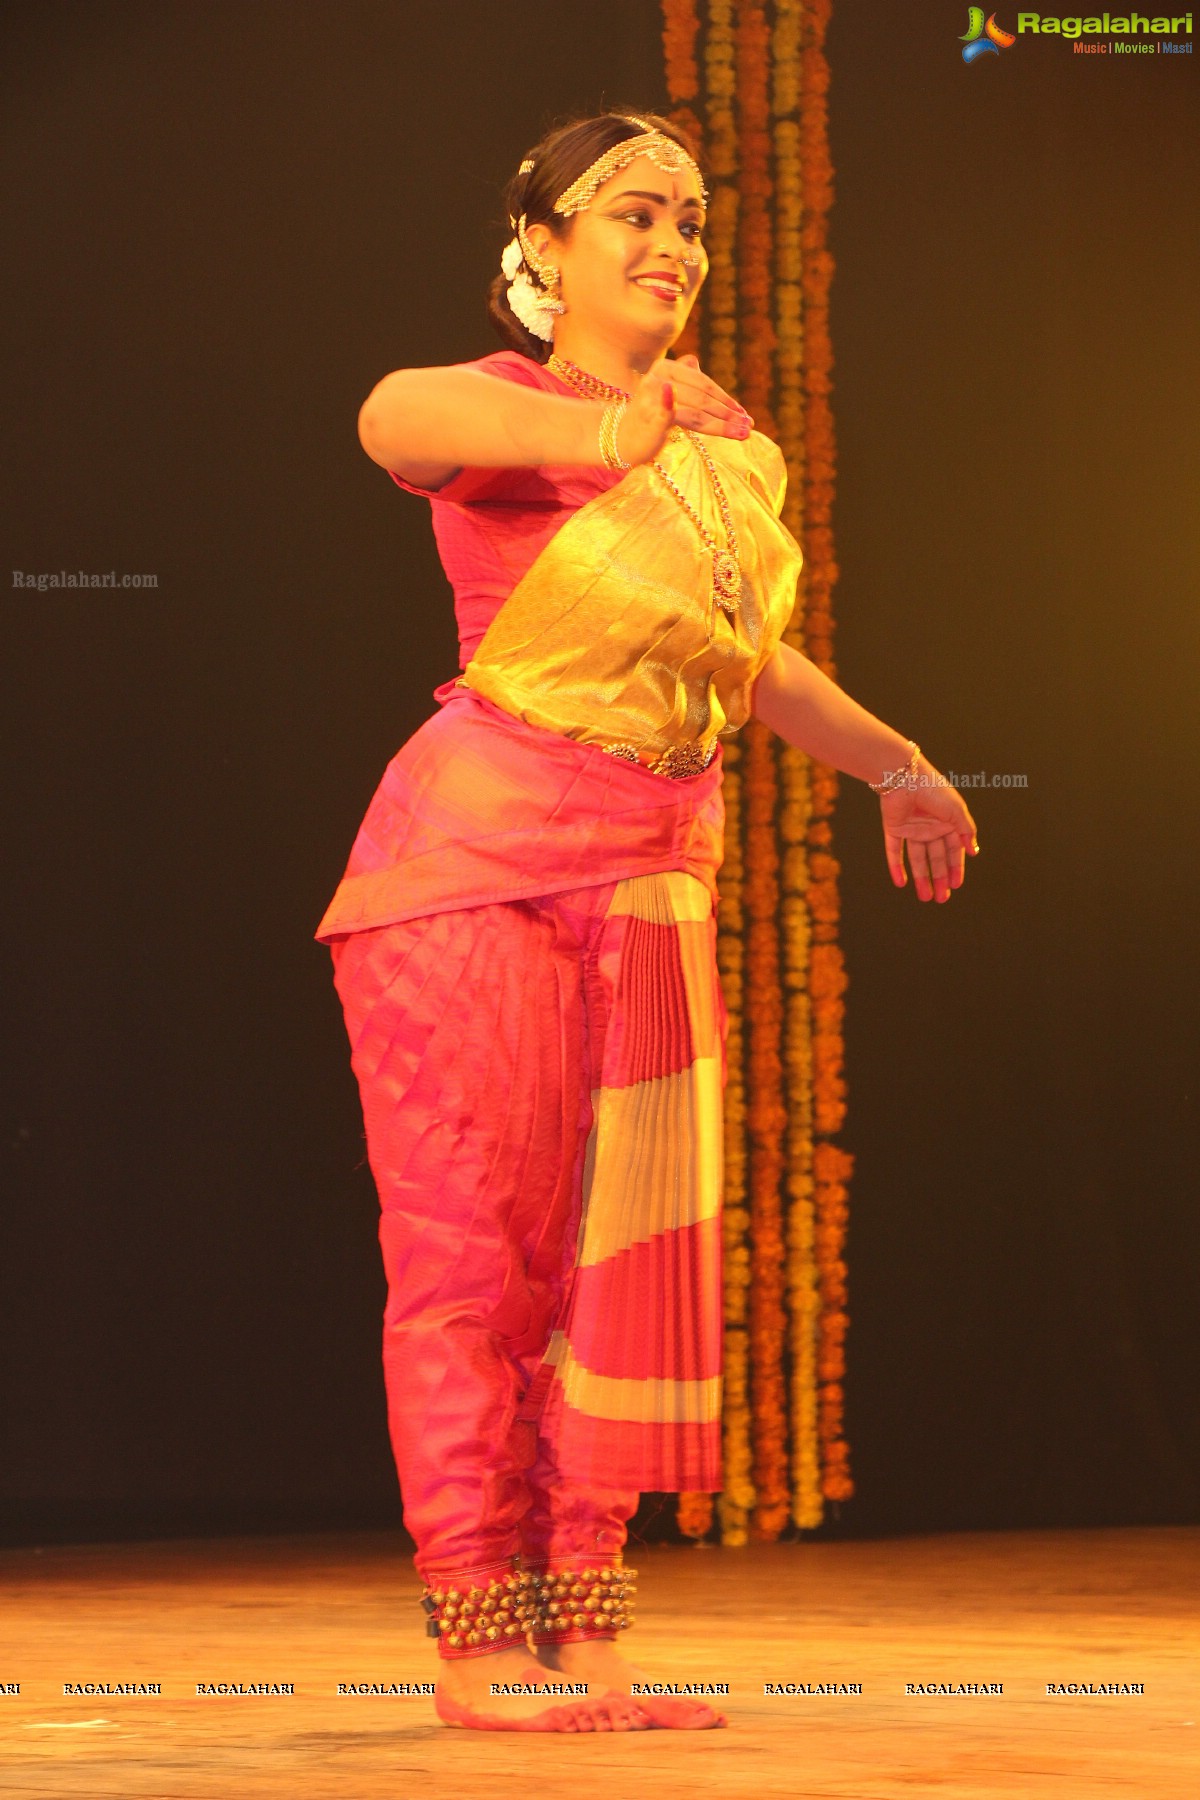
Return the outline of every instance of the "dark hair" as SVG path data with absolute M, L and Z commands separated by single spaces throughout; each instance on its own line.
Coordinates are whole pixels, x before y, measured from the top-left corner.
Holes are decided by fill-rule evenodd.
M 630 122 L 633 116 L 682 146 L 700 167 L 701 159 L 696 146 L 679 126 L 655 113 L 614 110 L 575 120 L 551 129 L 523 160 L 533 164 L 524 174 L 519 172 L 509 181 L 503 195 L 508 219 L 517 220 L 524 213 L 527 225 L 546 222 L 557 237 L 568 233 L 574 219 L 554 213 L 553 202 L 601 156 L 621 142 L 643 133 L 644 125 Z M 501 271 L 490 284 L 487 306 L 490 321 L 507 346 L 542 364 L 552 352 L 552 344 L 531 334 L 512 311 L 507 298 L 508 279 Z M 509 225 L 504 242 L 508 242 L 515 232 Z

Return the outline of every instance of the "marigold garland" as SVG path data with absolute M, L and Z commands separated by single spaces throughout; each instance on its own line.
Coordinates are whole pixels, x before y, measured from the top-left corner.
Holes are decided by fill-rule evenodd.
M 669 117 L 698 144 L 704 138 L 701 123 L 691 105 L 699 94 L 699 74 L 695 50 L 699 21 L 693 0 L 663 0 L 663 46 L 666 83 L 670 104 Z M 698 298 L 675 348 L 677 356 L 688 353 L 699 354 L 702 340 L 702 300 Z M 689 1511 L 690 1535 L 702 1535 L 703 1531 L 695 1529 L 701 1517 L 697 1502 Z
M 748 1542 L 750 1516 L 756 1504 L 750 1389 L 749 1299 L 752 1286 L 749 1210 L 747 1206 L 748 1137 L 745 1017 L 746 929 L 743 900 L 744 752 L 736 737 L 724 742 L 725 858 L 719 885 L 718 956 L 729 1018 L 725 1106 L 724 1303 L 723 1491 L 717 1505 L 722 1541 L 729 1546 Z M 704 366 L 717 382 L 731 392 L 737 385 L 737 274 L 735 250 L 739 212 L 737 127 L 734 108 L 736 69 L 732 0 L 710 0 L 703 49 L 706 106 L 705 137 L 711 192 L 706 231 L 710 268 L 706 291 Z
M 804 331 L 804 386 L 805 652 L 834 679 L 832 592 L 839 572 L 833 554 L 832 508 L 836 459 L 831 394 L 832 347 L 829 326 L 829 292 L 834 266 L 828 247 L 828 216 L 834 192 L 828 138 L 829 67 L 824 47 L 832 0 L 802 0 L 798 97 L 800 160 L 801 272 Z M 813 1108 L 815 1132 L 826 1139 L 841 1131 L 845 1115 L 843 994 L 847 985 L 843 954 L 837 941 L 839 865 L 830 852 L 838 776 L 828 765 L 813 764 L 809 907 L 812 923 L 809 988 L 812 1001 Z M 817 1352 L 818 1419 L 823 1495 L 836 1502 L 854 1494 L 844 1433 L 844 1344 L 848 1326 L 846 1265 L 843 1259 L 852 1157 L 826 1141 L 814 1146 L 814 1243 L 820 1294 Z
M 788 1118 L 786 1160 L 790 1382 L 792 1522 L 801 1529 L 815 1528 L 823 1517 L 817 1399 L 820 1286 L 816 1255 L 812 1130 L 813 1021 L 809 990 L 811 941 L 806 843 L 812 803 L 808 756 L 780 740 L 776 750 L 781 792 L 779 828 L 784 850 L 781 913 L 784 931 L 785 1057 L 788 1074 Z M 798 106 L 801 5 L 777 0 L 772 48 L 772 104 L 775 169 L 775 288 L 777 438 L 790 474 L 782 518 L 794 535 L 805 542 L 803 503 L 804 427 L 800 127 L 790 115 Z M 784 641 L 803 649 L 803 585 Z
M 780 981 L 779 856 L 774 817 L 778 794 L 773 733 L 753 719 L 744 728 L 746 807 L 745 876 L 748 998 L 747 1117 L 749 1130 L 751 1250 L 750 1329 L 755 1501 L 750 1534 L 759 1541 L 774 1541 L 787 1521 L 790 1503 L 787 1390 L 783 1363 L 787 1331 L 785 1226 L 782 1195 L 783 1138 L 787 1123 L 782 1066 L 783 998 Z M 738 316 L 738 391 L 764 434 L 776 436 L 772 412 L 775 339 L 771 314 L 773 248 L 769 116 L 770 36 L 762 0 L 737 0 L 735 30 L 740 203 L 737 242 Z
M 704 47 L 704 65 L 707 105 L 705 141 L 709 165 L 711 194 L 705 235 L 711 265 L 706 290 L 705 335 L 705 363 L 714 380 L 730 392 L 737 385 L 737 278 L 735 248 L 739 199 L 736 178 L 738 169 L 736 121 L 734 111 L 736 79 L 732 0 L 710 0 Z
M 840 908 L 831 824 L 838 774 L 751 722 L 724 743 L 725 859 L 719 877 L 717 956 L 728 1019 L 724 1116 L 724 1488 L 715 1508 L 723 1544 L 775 1539 L 787 1522 L 808 1530 L 823 1520 L 823 1502 L 853 1495 L 844 1420 L 847 1272 L 844 1255 L 852 1156 L 829 1141 L 845 1121 L 843 960 L 837 939 Z M 703 315 L 697 309 L 676 351 L 696 350 L 714 380 L 738 394 L 783 452 L 789 475 L 783 517 L 806 553 L 794 613 L 783 638 L 834 676 L 832 592 L 837 576 L 831 520 L 835 467 L 828 298 L 833 266 L 826 239 L 834 177 L 828 149 L 826 36 L 832 0 L 714 0 L 702 12 L 695 0 L 663 0 L 663 47 L 670 115 L 706 147 L 711 192 L 706 239 L 711 264 Z M 682 1494 L 676 1514 L 685 1536 L 703 1537 L 713 1525 L 712 1495 Z
M 704 134 L 699 121 L 689 104 L 699 93 L 699 75 L 695 52 L 695 43 L 699 28 L 699 20 L 692 0 L 663 0 L 663 55 L 670 118 L 700 143 Z M 706 1536 L 712 1526 L 714 1506 L 712 1494 L 686 1491 L 679 1495 L 676 1511 L 677 1522 L 683 1536 L 698 1538 Z M 700 302 L 696 301 L 675 353 L 700 352 L 702 338 Z M 723 990 L 728 991 L 728 979 L 722 981 Z

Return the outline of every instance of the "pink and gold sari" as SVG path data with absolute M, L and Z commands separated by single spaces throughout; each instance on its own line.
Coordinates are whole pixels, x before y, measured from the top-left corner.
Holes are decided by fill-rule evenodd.
M 716 964 L 716 878 L 722 855 L 721 742 L 748 719 L 753 682 L 775 650 L 792 610 L 801 551 L 778 519 L 784 473 L 778 451 L 757 435 L 745 445 L 708 439 L 733 509 L 744 577 L 739 609 L 730 617 L 711 598 L 708 561 L 693 526 L 650 468 L 640 468 L 571 515 L 505 600 L 464 673 L 435 692 L 440 709 L 393 758 L 362 822 L 343 879 L 315 935 L 333 949 L 381 1203 L 390 1292 L 385 1346 L 393 1440 L 401 1467 L 419 1416 L 454 1379 L 449 1363 L 421 1401 L 413 1398 L 418 1318 L 447 1335 L 478 1327 L 506 1361 L 494 1395 L 521 1463 L 532 1466 L 537 1438 L 550 1442 L 559 1476 L 655 1491 L 720 1489 L 722 1093 L 726 1018 Z M 697 456 L 680 438 L 667 445 L 665 465 L 719 540 L 722 525 Z M 474 1296 L 449 1273 L 471 1263 L 471 1233 L 492 1246 L 492 1275 L 473 1273 Z M 528 948 L 543 926 L 567 963 Z M 462 1046 L 486 1015 L 486 1040 Z M 449 929 L 468 910 L 472 931 Z M 475 954 L 486 921 L 489 955 Z

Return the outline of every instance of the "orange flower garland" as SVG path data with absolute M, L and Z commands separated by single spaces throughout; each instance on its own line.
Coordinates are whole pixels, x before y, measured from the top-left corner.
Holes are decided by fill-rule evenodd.
M 849 1452 L 844 1435 L 843 1385 L 845 1370 L 844 1343 L 847 1327 L 847 1266 L 842 1256 L 848 1215 L 847 1181 L 853 1169 L 853 1157 L 830 1143 L 817 1145 L 814 1155 L 816 1177 L 817 1255 L 821 1272 L 822 1302 L 818 1364 L 819 1387 L 818 1426 L 823 1462 L 823 1492 L 835 1502 L 852 1497 L 854 1490 L 849 1468 Z
M 774 819 L 777 787 L 773 734 L 756 720 L 745 726 L 747 968 L 748 1006 L 747 1109 L 750 1143 L 751 1286 L 750 1318 L 755 1504 L 750 1533 L 761 1541 L 773 1541 L 787 1522 L 790 1502 L 787 1392 L 784 1373 L 786 1256 L 782 1196 L 782 1141 L 787 1119 L 783 1088 L 778 869 L 779 859 Z M 736 51 L 740 201 L 737 258 L 739 308 L 739 392 L 761 431 L 773 438 L 772 239 L 769 110 L 770 39 L 762 0 L 737 0 Z
M 695 52 L 695 42 L 699 29 L 699 21 L 693 0 L 663 0 L 663 44 L 666 87 L 672 107 L 672 118 L 678 117 L 684 102 L 695 100 L 699 91 L 699 75 Z M 699 120 L 691 113 L 691 128 L 698 138 L 701 134 Z
M 663 0 L 663 43 L 666 83 L 672 120 L 699 142 L 702 136 L 700 123 L 691 107 L 685 103 L 696 99 L 699 88 L 699 77 L 695 54 L 695 41 L 699 28 L 699 21 L 692 0 Z M 677 1502 L 676 1517 L 682 1536 L 694 1538 L 706 1537 L 713 1523 L 713 1497 L 710 1493 L 682 1492 Z M 676 346 L 676 354 L 699 353 L 701 341 L 701 311 L 698 299 Z
M 666 84 L 670 104 L 669 117 L 698 143 L 702 141 L 703 133 L 700 122 L 690 103 L 696 100 L 699 92 L 699 74 L 695 51 L 699 22 L 694 0 L 663 0 L 663 28 L 662 35 Z M 675 348 L 676 355 L 700 352 L 702 333 L 702 300 L 701 296 L 695 303 Z M 693 1528 L 699 1523 L 699 1514 L 694 1507 L 689 1518 Z M 704 1531 L 692 1529 L 686 1535 L 702 1535 Z
M 719 1499 L 721 1534 L 726 1543 L 745 1542 L 745 1519 L 754 1497 L 749 1479 L 750 1439 L 746 1392 L 748 1364 L 746 1322 L 749 1263 L 744 1241 L 748 1218 L 743 1205 L 745 1185 L 745 1111 L 742 1028 L 743 927 L 741 910 L 738 746 L 730 739 L 724 746 L 725 857 L 719 881 L 717 961 L 728 1015 L 727 1078 L 724 1096 L 724 1185 L 723 1492 Z M 731 358 L 735 312 L 731 254 L 737 194 L 729 181 L 735 170 L 732 130 L 722 123 L 733 94 L 732 58 L 719 25 L 707 35 L 706 84 L 714 98 L 709 132 L 710 198 L 708 230 L 712 268 L 706 291 L 710 328 Z M 697 99 L 700 83 L 695 47 L 700 23 L 693 0 L 663 0 L 663 50 L 670 117 L 702 143 L 705 134 L 689 103 Z M 684 1491 L 677 1501 L 676 1517 L 682 1536 L 705 1537 L 713 1522 L 714 1496 Z M 676 354 L 701 353 L 705 316 L 698 301 L 676 346 Z M 713 368 L 712 352 L 701 360 Z
M 832 592 L 838 573 L 833 553 L 832 508 L 835 469 L 835 436 L 830 402 L 832 350 L 829 328 L 829 295 L 834 263 L 828 249 L 827 224 L 834 189 L 828 142 L 828 94 L 830 75 L 824 44 L 832 8 L 830 0 L 804 0 L 799 94 L 803 313 L 805 324 L 805 445 L 806 653 L 834 678 Z M 839 865 L 829 852 L 839 777 L 831 767 L 814 763 L 809 896 L 812 932 L 809 987 L 813 1008 L 813 1098 L 815 1131 L 826 1138 L 841 1130 L 845 1115 L 843 994 L 848 983 L 837 937 Z M 848 1180 L 854 1164 L 848 1153 L 825 1142 L 814 1149 L 815 1247 L 820 1293 L 817 1371 L 819 1386 L 818 1418 L 823 1494 L 836 1501 L 854 1494 L 844 1430 L 844 1344 L 848 1324 L 845 1246 Z
M 750 1214 L 746 1206 L 747 1170 L 745 1058 L 744 942 L 741 751 L 732 738 L 724 745 L 725 857 L 719 876 L 718 961 L 728 1015 L 727 1074 L 724 1114 L 725 1141 L 723 1227 L 724 1259 L 724 1346 L 723 1439 L 724 1488 L 718 1503 L 722 1541 L 732 1545 L 747 1542 L 749 1516 L 755 1500 L 752 1469 L 749 1375 L 750 1358 L 748 1328 L 751 1271 L 749 1241 Z M 730 764 L 729 750 L 737 751 Z
M 837 938 L 840 910 L 831 823 L 838 775 L 752 722 L 724 742 L 725 860 L 719 875 L 717 956 L 729 1020 L 725 1098 L 723 1491 L 715 1506 L 723 1544 L 774 1539 L 788 1522 L 808 1530 L 823 1520 L 823 1502 L 853 1495 L 843 1426 L 847 1276 L 844 1252 L 852 1156 L 827 1141 L 844 1121 L 844 962 Z M 826 104 L 830 73 L 823 49 L 832 0 L 755 0 L 708 0 L 703 28 L 697 0 L 663 0 L 663 48 L 671 116 L 705 143 L 712 193 L 705 236 L 711 261 L 703 316 L 696 312 L 676 351 L 697 350 L 713 379 L 740 397 L 784 453 L 790 479 L 782 517 L 806 551 L 796 609 L 783 638 L 833 676 L 831 591 L 837 578 L 831 523 L 835 456 L 831 407 L 827 217 L 832 195 Z M 676 1514 L 684 1535 L 702 1537 L 712 1527 L 712 1496 L 683 1494 Z
M 821 1300 L 816 1254 L 812 1128 L 812 1016 L 809 991 L 810 927 L 806 841 L 812 806 L 808 756 L 781 740 L 776 747 L 781 793 L 779 829 L 783 852 L 781 915 L 784 940 L 785 1063 L 788 1077 L 788 1119 L 786 1142 L 788 1346 L 790 1359 L 791 1467 L 791 1520 L 800 1529 L 813 1529 L 823 1518 L 817 1399 L 817 1357 Z M 783 519 L 802 544 L 805 538 L 803 506 L 804 428 L 800 132 L 794 113 L 799 101 L 799 63 L 802 17 L 801 0 L 776 0 L 772 48 L 772 102 L 775 169 L 775 287 L 777 437 L 789 474 Z M 803 578 L 795 610 L 783 640 L 799 650 L 804 648 Z
M 723 787 L 726 813 L 725 858 L 719 878 L 718 955 L 729 1019 L 727 1050 L 728 1081 L 725 1098 L 724 1311 L 723 1457 L 724 1489 L 717 1504 L 722 1542 L 732 1546 L 748 1541 L 750 1515 L 755 1503 L 750 1386 L 749 1298 L 752 1281 L 749 1238 L 745 1007 L 744 820 L 743 747 L 735 736 L 723 741 Z M 719 384 L 732 392 L 737 382 L 737 296 L 735 248 L 739 205 L 737 135 L 734 107 L 736 76 L 732 0 L 710 0 L 704 43 L 704 72 L 707 103 L 706 142 L 712 190 L 706 232 L 710 263 L 707 293 L 705 367 Z
M 706 361 L 708 371 L 717 383 L 731 392 L 736 386 L 737 291 L 735 253 L 738 207 L 737 168 L 737 137 L 733 103 L 736 89 L 732 0 L 710 0 L 704 55 L 707 107 L 706 147 L 709 161 L 711 194 L 705 234 L 711 267 L 706 287 Z

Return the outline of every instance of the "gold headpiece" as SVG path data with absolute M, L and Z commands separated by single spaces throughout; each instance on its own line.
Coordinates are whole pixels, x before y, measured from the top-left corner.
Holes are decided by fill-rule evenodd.
M 642 134 L 624 140 L 602 155 L 554 201 L 554 212 L 567 216 L 586 209 L 591 203 L 599 187 L 639 157 L 645 156 L 664 172 L 674 174 L 686 169 L 695 175 L 703 202 L 707 205 L 708 193 L 695 161 L 683 146 L 635 115 L 626 122 L 643 127 Z

